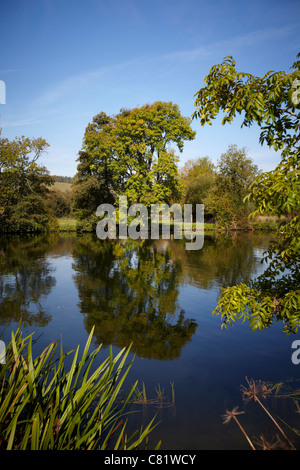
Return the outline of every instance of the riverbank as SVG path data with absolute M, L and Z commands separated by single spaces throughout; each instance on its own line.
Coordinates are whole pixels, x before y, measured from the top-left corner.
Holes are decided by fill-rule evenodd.
M 272 231 L 276 231 L 278 227 L 278 220 L 274 217 L 259 217 L 254 221 L 249 222 L 247 227 L 243 226 L 241 227 L 232 225 L 230 228 L 226 228 L 226 231 L 262 231 L 267 232 Z M 60 233 L 61 232 L 77 232 L 77 223 L 76 219 L 72 218 L 58 218 L 57 220 Z M 204 231 L 222 231 L 225 229 L 216 223 L 204 223 Z M 193 230 L 197 229 L 196 228 L 196 223 L 191 224 L 186 224 L 186 228 L 188 228 L 192 225 Z

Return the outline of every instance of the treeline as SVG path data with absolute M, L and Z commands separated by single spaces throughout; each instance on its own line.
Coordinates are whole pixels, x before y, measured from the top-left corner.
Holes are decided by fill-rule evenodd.
M 46 198 L 46 202 L 47 206 L 51 209 L 56 218 L 68 217 L 73 217 L 72 206 L 72 187 L 68 185 L 72 185 L 74 178 L 69 176 L 52 175 L 55 183 L 66 183 L 68 184 L 66 188 L 54 185 L 48 193 Z
M 2 137 L 0 132 L 0 230 L 3 232 L 20 232 L 53 230 L 57 228 L 57 221 L 53 212 L 47 203 L 47 197 L 49 193 L 49 189 L 54 183 L 54 179 L 50 175 L 46 167 L 37 163 L 40 157 L 49 145 L 43 138 L 31 139 L 23 137 L 16 138 L 12 141 Z
M 94 231 L 99 220 L 95 212 L 99 205 L 106 202 L 118 206 L 119 195 L 126 195 L 129 204 L 142 203 L 146 205 L 164 203 L 192 204 L 194 209 L 197 204 L 205 204 L 205 221 L 217 223 L 219 227 L 230 228 L 244 228 L 248 226 L 248 215 L 253 209 L 250 204 L 243 201 L 250 185 L 260 172 L 247 155 L 245 148 L 238 149 L 236 145 L 231 145 L 215 165 L 208 156 L 187 161 L 183 167 L 179 168 L 179 157 L 175 154 L 174 143 L 181 153 L 184 140 L 193 140 L 195 133 L 190 127 L 190 120 L 181 116 L 177 104 L 157 102 L 153 104 L 131 110 L 121 110 L 119 115 L 110 117 L 103 113 L 98 114 L 85 130 L 82 149 L 79 153 L 77 172 L 75 177 L 51 175 L 45 167 L 39 164 L 38 160 L 49 145 L 44 139 L 17 138 L 13 141 L 0 137 L 0 219 L 2 232 L 20 232 L 57 230 L 57 218 L 76 218 L 78 231 Z M 70 188 L 60 188 L 54 182 L 71 183 Z
M 32 139 L 23 137 L 18 137 L 11 141 L 2 137 L 0 129 L 0 232 L 36 232 L 57 230 L 59 225 L 56 218 L 71 215 L 72 211 L 72 199 L 71 190 L 61 191 L 54 186 L 57 177 L 70 181 L 70 177 L 61 177 L 51 176 L 46 167 L 40 164 L 39 160 L 49 145 L 43 138 Z
M 0 136 L 0 231 L 48 230 L 57 227 L 57 217 L 71 216 L 76 218 L 78 229 L 82 231 L 94 231 L 98 220 L 96 209 L 102 203 L 114 204 L 117 208 L 120 195 L 127 196 L 128 204 L 141 203 L 148 207 L 152 204 L 166 203 L 170 205 L 176 203 L 205 204 L 205 220 L 226 228 L 240 228 L 248 226 L 248 215 L 255 209 L 254 214 L 290 217 L 297 228 L 299 207 L 298 186 L 299 113 L 295 111 L 299 108 L 299 59 L 293 65 L 291 74 L 282 73 L 267 75 L 261 79 L 256 79 L 250 74 L 236 73 L 234 60 L 229 57 L 221 64 L 214 66 L 206 79 L 206 86 L 198 91 L 192 119 L 181 115 L 178 105 L 160 101 L 131 109 L 121 109 L 118 114 L 110 116 L 103 112 L 98 113 L 87 126 L 84 133 L 82 147 L 78 154 L 78 165 L 75 177 L 51 176 L 46 168 L 37 161 L 49 144 L 43 139 L 16 138 L 13 142 Z M 244 148 L 238 149 L 236 145 L 230 145 L 215 164 L 207 156 L 188 161 L 180 170 L 179 165 L 179 155 L 183 150 L 185 141 L 192 141 L 197 134 L 191 127 L 191 120 L 199 118 L 201 125 L 211 124 L 221 109 L 225 114 L 221 124 L 231 123 L 237 114 L 244 114 L 243 126 L 251 126 L 254 121 L 261 127 L 260 142 L 282 152 L 282 166 L 274 170 L 274 185 L 271 172 L 260 174 L 258 167 L 254 164 Z M 71 189 L 65 192 L 54 186 L 55 182 L 71 182 Z M 275 189 L 277 196 L 270 199 Z
M 72 184 L 74 180 L 74 177 L 67 176 L 63 176 L 53 175 L 54 181 L 57 182 L 61 182 L 68 183 Z
M 195 139 L 195 132 L 190 128 L 191 121 L 181 115 L 178 106 L 171 103 L 156 102 L 139 108 L 121 110 L 117 116 L 109 116 L 102 112 L 95 116 L 85 129 L 82 149 L 79 153 L 77 172 L 73 187 L 73 209 L 80 231 L 94 231 L 99 218 L 95 215 L 98 205 L 105 202 L 118 206 L 119 195 L 127 195 L 128 204 L 141 203 L 148 207 L 152 204 L 168 203 L 193 204 L 194 210 L 196 204 L 205 204 L 205 221 L 215 222 L 222 228 L 241 228 L 249 225 L 248 216 L 253 208 L 250 204 L 243 201 L 250 185 L 259 173 L 258 168 L 247 155 L 247 151 L 232 144 L 215 165 L 207 156 L 188 161 L 181 170 L 178 165 L 179 157 L 175 152 L 175 148 L 182 153 L 185 140 Z
M 46 196 L 46 204 L 51 210 L 55 217 L 59 218 L 66 217 L 73 217 L 72 204 L 72 198 L 73 200 L 72 191 L 72 187 L 69 189 L 60 189 L 54 186 L 50 188 L 50 190 Z
M 230 145 L 225 153 L 222 154 L 215 165 L 209 157 L 200 157 L 196 159 L 187 161 L 183 168 L 180 171 L 180 179 L 183 189 L 183 195 L 182 202 L 195 205 L 201 203 L 205 205 L 205 222 L 215 222 L 219 227 L 226 228 L 245 228 L 249 227 L 249 214 L 253 211 L 254 205 L 243 200 L 249 192 L 249 188 L 260 172 L 258 168 L 248 156 L 245 148 L 240 149 L 235 145 Z

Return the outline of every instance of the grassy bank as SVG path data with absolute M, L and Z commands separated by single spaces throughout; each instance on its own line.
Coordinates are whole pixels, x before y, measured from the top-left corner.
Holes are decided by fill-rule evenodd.
M 59 231 L 76 231 L 76 227 L 77 223 L 76 219 L 70 218 L 59 218 L 58 220 L 57 218 L 59 229 Z
M 265 231 L 276 231 L 278 225 L 278 221 L 273 217 L 261 217 L 250 223 L 247 228 L 243 227 L 239 228 L 238 227 L 227 229 L 228 230 L 242 230 Z M 72 218 L 61 218 L 57 219 L 60 232 L 76 232 L 77 223 L 76 219 Z M 204 231 L 216 231 L 222 229 L 218 224 L 214 223 L 204 223 Z M 196 227 L 196 223 L 190 224 L 186 224 L 186 228 L 191 228 L 191 224 L 194 230 Z

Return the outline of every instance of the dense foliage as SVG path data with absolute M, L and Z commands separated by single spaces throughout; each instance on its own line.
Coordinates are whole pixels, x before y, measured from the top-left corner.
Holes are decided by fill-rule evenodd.
M 216 166 L 211 162 L 210 158 L 206 156 L 188 160 L 180 170 L 180 175 L 182 187 L 183 188 L 182 203 L 187 204 L 192 204 L 194 210 L 196 205 L 197 204 L 204 204 L 207 196 L 215 185 L 216 181 Z M 207 217 L 207 207 L 205 207 L 205 217 Z
M 72 212 L 71 208 L 72 204 L 72 192 L 70 189 L 64 190 L 59 189 L 54 187 L 48 194 L 46 199 L 46 203 L 48 207 L 52 210 L 53 214 L 58 218 L 71 216 Z
M 74 208 L 78 219 L 82 221 L 88 220 L 94 225 L 93 216 L 98 206 L 103 202 L 113 203 L 118 202 L 119 195 L 127 195 L 129 205 L 138 202 L 147 206 L 157 203 L 177 201 L 181 195 L 177 165 L 178 159 L 172 146 L 175 145 L 180 152 L 183 148 L 184 141 L 194 139 L 195 133 L 190 126 L 190 120 L 182 116 L 177 105 L 160 101 L 129 110 L 123 109 L 115 116 L 107 116 L 104 112 L 99 113 L 87 127 L 85 131 L 82 149 L 79 153 L 79 161 L 77 174 L 75 180 Z
M 205 206 L 205 220 L 216 222 L 219 228 L 245 228 L 249 225 L 247 217 L 251 211 L 252 203 L 245 203 L 243 198 L 247 195 L 250 185 L 258 174 L 258 168 L 247 155 L 246 149 L 238 149 L 236 145 L 230 145 L 227 151 L 222 154 L 216 166 L 213 164 L 208 157 L 199 158 L 194 160 L 189 160 L 185 165 L 181 171 L 181 176 L 184 189 L 184 203 L 197 204 L 203 203 Z
M 69 176 L 63 176 L 57 175 L 53 175 L 53 177 L 56 183 L 57 182 L 61 182 L 68 183 L 72 184 L 74 180 L 74 178 Z
M 56 222 L 51 211 L 47 206 L 45 201 L 49 188 L 54 182 L 53 178 L 49 174 L 48 170 L 37 162 L 40 157 L 48 146 L 47 142 L 42 138 L 32 139 L 21 137 L 11 141 L 0 136 L 0 231 L 15 232 L 42 231 L 56 227 Z
M 300 116 L 297 84 L 300 77 L 300 60 L 295 62 L 290 73 L 269 71 L 261 78 L 250 74 L 237 72 L 233 58 L 228 56 L 223 63 L 212 67 L 204 81 L 205 86 L 196 93 L 194 118 L 200 118 L 201 125 L 210 124 L 220 111 L 224 111 L 223 124 L 232 122 L 237 114 L 243 115 L 242 126 L 250 126 L 255 122 L 260 128 L 260 142 L 281 151 L 282 160 L 275 170 L 259 175 L 250 187 L 250 192 L 246 199 L 251 201 L 256 205 L 252 215 L 271 213 L 284 218 L 279 228 L 277 240 L 271 246 L 266 255 L 268 266 L 264 273 L 256 280 L 250 284 L 242 284 L 224 289 L 214 312 L 221 314 L 225 327 L 240 318 L 249 319 L 252 329 L 262 329 L 271 325 L 274 319 L 283 321 L 285 333 L 297 332 L 300 325 L 300 242 L 299 238 L 300 226 L 300 195 L 299 164 L 300 159 L 299 142 Z

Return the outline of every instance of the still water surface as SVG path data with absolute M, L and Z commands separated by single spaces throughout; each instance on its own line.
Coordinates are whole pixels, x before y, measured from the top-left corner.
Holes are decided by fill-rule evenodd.
M 132 425 L 148 422 L 156 412 L 160 423 L 151 436 L 151 444 L 162 439 L 162 449 L 248 449 L 248 444 L 235 424 L 223 425 L 221 416 L 236 405 L 247 412 L 240 418 L 250 437 L 265 432 L 272 434 L 272 429 L 262 412 L 252 404 L 244 405 L 240 389 L 246 377 L 274 382 L 299 378 L 300 367 L 291 362 L 291 344 L 299 335 L 288 338 L 282 333 L 282 324 L 276 324 L 264 332 L 252 332 L 248 324 L 238 324 L 228 330 L 221 330 L 221 318 L 212 315 L 221 286 L 231 285 L 257 276 L 264 269 L 260 262 L 272 236 L 234 233 L 227 235 L 206 234 L 203 249 L 196 251 L 186 251 L 184 241 L 163 240 L 140 242 L 101 241 L 92 235 L 41 236 L 21 237 L 13 236 L 0 238 L 0 332 L 5 328 L 5 340 L 9 341 L 11 329 L 16 328 L 21 317 L 27 333 L 35 332 L 37 354 L 51 341 L 62 338 L 65 352 L 80 344 L 84 345 L 92 326 L 95 326 L 93 345 L 104 344 L 99 361 L 108 355 L 111 344 L 114 353 L 133 342 L 134 363 L 127 380 L 128 387 L 138 378 L 140 389 L 144 382 L 148 398 L 157 398 L 156 389 L 163 389 L 167 401 L 171 400 L 171 381 L 174 385 L 175 405 L 159 410 L 152 405 L 135 407 L 139 410 Z M 292 407 L 286 402 L 277 412 L 292 425 L 298 427 L 298 421 Z

